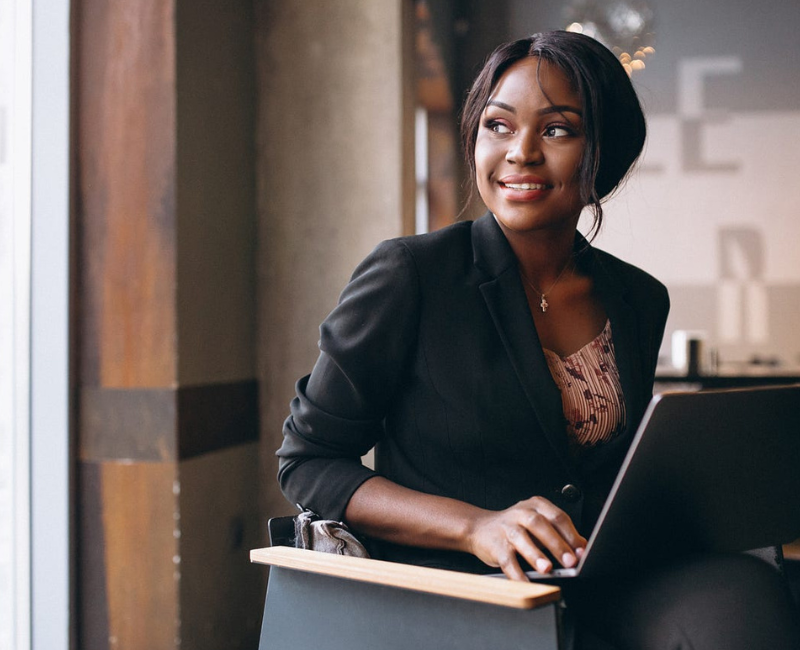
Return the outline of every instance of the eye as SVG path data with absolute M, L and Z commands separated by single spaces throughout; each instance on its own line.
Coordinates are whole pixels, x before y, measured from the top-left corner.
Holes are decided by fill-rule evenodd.
M 498 134 L 509 134 L 513 131 L 506 123 L 499 120 L 487 120 L 484 124 L 484 128 Z
M 551 124 L 546 127 L 544 131 L 544 136 L 550 138 L 558 138 L 574 136 L 576 131 L 571 127 L 560 124 Z

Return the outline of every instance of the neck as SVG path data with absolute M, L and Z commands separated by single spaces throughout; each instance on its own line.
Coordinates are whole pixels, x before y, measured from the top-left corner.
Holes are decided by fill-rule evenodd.
M 575 230 L 541 231 L 526 233 L 510 232 L 503 228 L 504 233 L 518 261 L 521 272 L 538 287 L 548 287 L 563 273 L 565 268 L 572 262 L 575 236 Z

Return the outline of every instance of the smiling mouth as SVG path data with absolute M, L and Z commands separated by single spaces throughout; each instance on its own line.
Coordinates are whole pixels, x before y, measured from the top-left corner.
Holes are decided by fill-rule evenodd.
M 509 189 L 516 190 L 526 191 L 535 190 L 543 190 L 551 188 L 549 185 L 536 183 L 505 183 L 499 182 L 500 185 Z

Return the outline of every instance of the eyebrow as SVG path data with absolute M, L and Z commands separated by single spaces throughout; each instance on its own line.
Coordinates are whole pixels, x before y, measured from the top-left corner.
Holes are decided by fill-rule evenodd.
M 538 111 L 540 115 L 544 115 L 548 114 L 570 112 L 582 117 L 582 112 L 577 108 L 567 105 L 552 105 Z M 512 106 L 500 101 L 494 100 L 489 100 L 486 106 L 495 106 L 512 113 L 516 114 L 516 109 Z

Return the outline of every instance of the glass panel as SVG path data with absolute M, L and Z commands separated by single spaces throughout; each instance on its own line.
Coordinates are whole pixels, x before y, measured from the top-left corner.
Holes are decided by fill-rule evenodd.
M 30 583 L 29 414 L 29 373 L 30 192 L 31 132 L 30 123 L 31 54 L 30 5 L 16 0 L 0 0 L 0 649 L 30 648 Z

